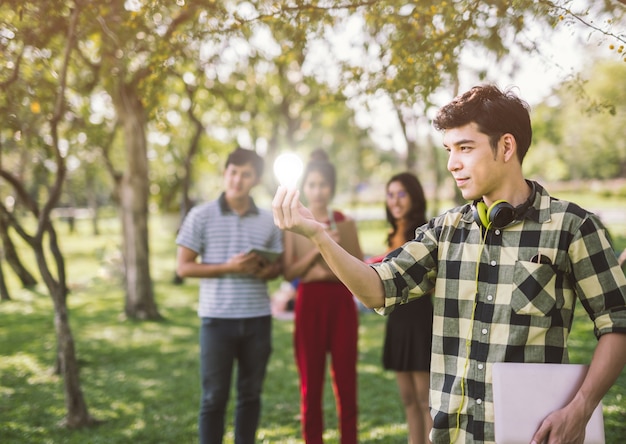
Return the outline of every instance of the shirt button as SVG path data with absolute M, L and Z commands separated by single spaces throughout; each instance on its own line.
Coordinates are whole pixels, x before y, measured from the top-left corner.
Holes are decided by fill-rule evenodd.
M 490 262 L 491 267 L 492 266 L 496 266 L 497 262 L 494 260 Z
M 492 301 L 493 299 L 493 295 L 488 295 L 487 298 L 487 300 Z
M 481 362 L 479 365 L 478 363 L 478 369 L 481 370 L 485 367 L 484 366 Z
M 496 231 L 495 229 L 495 234 L 498 235 L 500 235 L 501 232 L 498 228 Z
M 478 405 L 482 404 L 482 399 L 477 399 L 476 402 Z
M 487 328 L 484 328 L 481 330 L 482 334 L 487 334 L 488 331 Z

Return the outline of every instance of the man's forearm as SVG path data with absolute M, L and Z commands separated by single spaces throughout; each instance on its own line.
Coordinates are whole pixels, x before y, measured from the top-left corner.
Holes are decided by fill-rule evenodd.
M 178 266 L 177 270 L 177 274 L 182 277 L 197 278 L 212 278 L 221 277 L 228 273 L 233 273 L 232 267 L 229 263 L 219 264 L 209 264 L 192 262 L 188 262 Z
M 626 364 L 626 334 L 616 333 L 609 333 L 600 337 L 599 341 L 597 345 L 586 377 L 573 402 L 581 402 L 585 407 L 585 412 L 591 415 L 591 412 L 614 383 Z
M 370 308 L 377 308 L 384 306 L 384 295 L 382 283 L 378 275 L 371 267 L 349 253 L 333 240 L 326 230 L 319 230 L 311 239 L 319 249 L 322 256 L 333 272 L 363 304 Z

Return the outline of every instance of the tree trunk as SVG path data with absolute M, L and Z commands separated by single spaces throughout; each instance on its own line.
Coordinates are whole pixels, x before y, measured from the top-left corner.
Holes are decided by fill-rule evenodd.
M 39 271 L 53 301 L 55 328 L 57 343 L 57 357 L 55 370 L 63 379 L 67 414 L 64 420 L 64 425 L 71 428 L 87 427 L 98 422 L 90 415 L 81 387 L 78 362 L 74 345 L 73 335 L 70 328 L 67 301 L 68 290 L 66 285 L 65 262 L 58 245 L 58 239 L 54 228 L 48 217 L 44 217 L 40 222 L 43 228 L 38 235 L 32 238 L 30 244 L 34 252 Z M 52 273 L 48 263 L 49 259 L 53 261 L 57 272 L 56 278 Z M 44 250 L 43 245 L 44 231 L 48 238 L 48 255 Z M 58 200 L 53 196 L 51 199 Z
M 418 168 L 418 163 L 417 159 L 418 159 L 417 153 L 418 149 L 417 143 L 413 140 L 409 140 L 408 138 L 405 138 L 407 145 L 407 153 L 406 162 L 405 166 L 406 170 L 411 172 L 416 173 Z
M 55 67 L 55 78 L 59 79 L 58 94 L 54 102 L 54 109 L 49 118 L 52 154 L 55 160 L 56 170 L 53 181 L 48 188 L 48 197 L 39 205 L 39 196 L 29 194 L 23 181 L 0 167 L 0 176 L 10 183 L 16 192 L 22 199 L 25 207 L 37 221 L 36 232 L 32 235 L 28 234 L 24 226 L 0 203 L 3 224 L 8 228 L 9 224 L 29 246 L 33 250 L 39 271 L 53 301 L 55 316 L 55 325 L 57 340 L 57 368 L 63 377 L 67 414 L 65 421 L 66 425 L 73 428 L 91 425 L 96 422 L 89 414 L 80 385 L 78 362 L 75 354 L 73 338 L 68 321 L 66 276 L 64 259 L 59 247 L 55 230 L 50 219 L 50 213 L 58 204 L 66 175 L 65 157 L 59 148 L 59 139 L 58 128 L 64 113 L 66 81 L 71 52 L 75 45 L 75 32 L 81 8 L 70 8 L 71 13 L 62 65 Z M 52 274 L 48 261 L 53 261 L 57 275 Z M 48 184 L 45 176 L 43 181 L 33 181 L 34 184 Z M 47 242 L 48 250 L 44 250 L 44 238 Z
M 405 166 L 404 167 L 406 171 L 415 172 L 417 171 L 417 153 L 418 147 L 415 140 L 415 136 L 411 137 L 408 132 L 410 128 L 410 122 L 405 121 L 405 118 L 402 112 L 402 108 L 401 104 L 394 101 L 394 109 L 406 143 L 407 154 L 406 152 Z
M 5 281 L 1 258 L 0 260 L 0 300 L 5 301 L 11 300 L 11 298 Z
M 190 191 L 192 183 L 193 163 L 200 147 L 200 140 L 204 131 L 204 127 L 200 119 L 194 113 L 195 106 L 191 105 L 189 108 L 187 113 L 193 125 L 194 131 L 192 138 L 183 163 L 184 173 L 182 180 L 182 193 L 180 213 L 181 219 L 181 223 L 193 205 L 193 203 L 190 197 Z M 193 96 L 191 91 L 188 91 L 189 98 L 193 101 Z
M 33 288 L 37 283 L 37 281 L 33 275 L 24 267 L 18 255 L 13 241 L 8 232 L 8 223 L 0 213 L 0 237 L 2 240 L 4 255 L 6 261 L 20 280 L 21 283 L 24 288 Z
M 432 199 L 433 205 L 431 209 L 431 214 L 436 215 L 440 214 L 441 196 L 441 192 L 444 181 L 444 173 L 445 167 L 439 164 L 439 153 L 441 150 L 436 144 L 431 134 L 428 141 L 431 151 L 432 169 L 434 173 L 434 195 Z
M 119 120 L 123 123 L 123 130 L 126 149 L 127 168 L 122 176 L 119 185 L 120 210 L 123 234 L 123 248 L 125 268 L 125 282 L 126 290 L 125 313 L 131 319 L 160 319 L 153 292 L 149 260 L 148 209 L 149 188 L 148 165 L 145 131 L 145 118 L 143 106 L 134 87 L 120 83 L 117 98 L 115 102 Z
M 98 203 L 97 194 L 95 189 L 95 185 L 94 174 L 91 174 L 91 167 L 85 169 L 86 192 L 87 198 L 87 207 L 89 208 L 91 217 L 90 217 L 92 225 L 92 234 L 97 237 L 100 234 L 98 222 Z
M 65 290 L 59 285 L 55 285 L 55 289 L 50 289 L 54 304 L 54 321 L 57 340 L 57 372 L 63 377 L 64 385 L 66 410 L 67 414 L 64 421 L 65 425 L 70 428 L 74 428 L 83 427 L 95 424 L 97 421 L 90 416 L 83 394 L 81 387 L 78 362 L 76 358 L 76 354 L 73 337 L 70 327 L 66 299 Z

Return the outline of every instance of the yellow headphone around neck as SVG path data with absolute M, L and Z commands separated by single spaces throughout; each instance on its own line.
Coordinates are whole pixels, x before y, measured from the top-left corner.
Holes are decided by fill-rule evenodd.
M 515 220 L 517 216 L 517 212 L 515 208 L 505 200 L 499 200 L 488 206 L 482 201 L 475 202 L 473 209 L 474 219 L 478 225 L 481 225 L 487 229 L 497 229 L 502 228 Z
M 480 226 L 490 229 L 500 229 L 506 226 L 520 217 L 523 217 L 525 213 L 533 203 L 537 190 L 534 182 L 530 181 L 525 181 L 531 186 L 531 192 L 527 200 L 523 204 L 518 207 L 514 207 L 505 200 L 497 200 L 488 207 L 482 200 L 474 201 L 472 206 L 473 216 L 476 223 Z

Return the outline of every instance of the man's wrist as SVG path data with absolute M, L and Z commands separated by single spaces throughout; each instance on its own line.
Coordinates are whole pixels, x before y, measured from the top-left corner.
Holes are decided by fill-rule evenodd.
M 572 400 L 570 404 L 576 409 L 583 415 L 585 421 L 589 421 L 597 404 L 596 404 L 581 392 L 578 392 Z
M 317 249 L 321 249 L 322 244 L 328 241 L 330 237 L 329 236 L 326 230 L 321 228 L 316 230 L 310 238 L 310 240 L 319 248 Z

